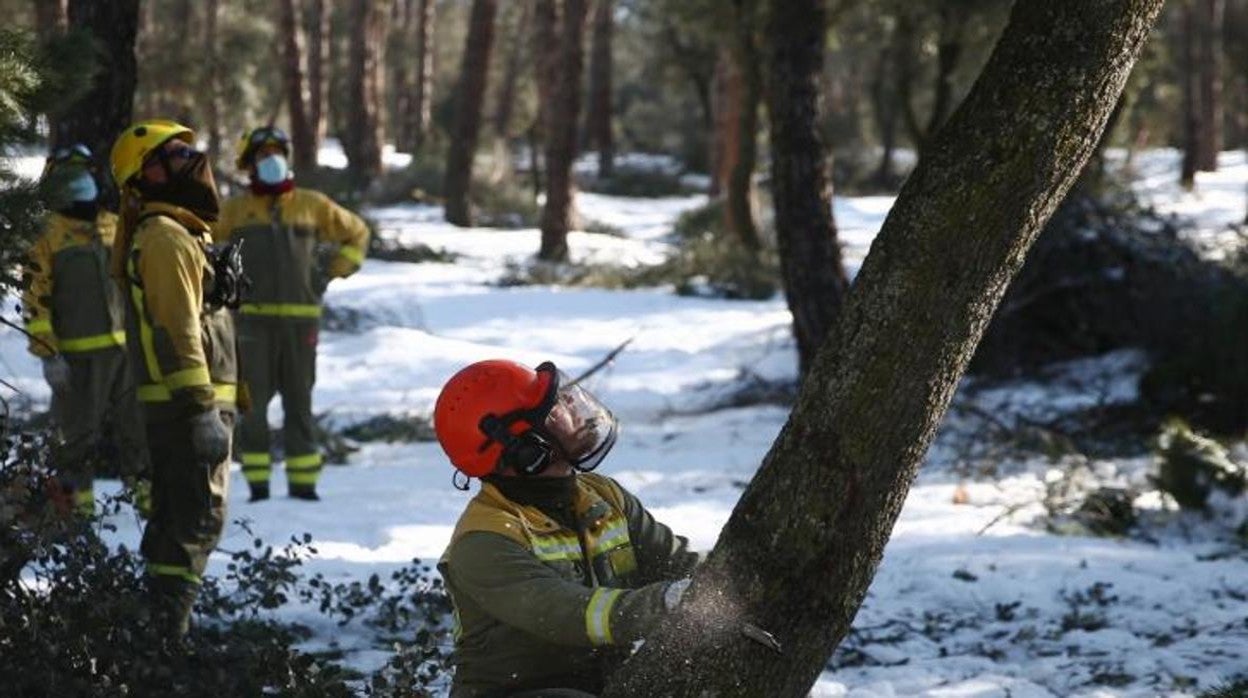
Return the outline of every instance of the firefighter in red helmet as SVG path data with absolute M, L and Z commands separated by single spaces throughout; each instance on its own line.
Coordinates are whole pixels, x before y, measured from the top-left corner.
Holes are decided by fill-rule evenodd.
M 481 480 L 481 488 L 463 512 L 438 566 L 455 605 L 455 678 L 450 696 L 591 696 L 599 692 L 611 670 L 627 655 L 628 648 L 676 605 L 698 558 L 685 541 L 653 517 L 634 496 L 610 478 L 592 472 L 613 446 L 617 433 L 617 420 L 591 393 L 569 380 L 549 362 L 532 369 L 508 360 L 487 360 L 463 368 L 446 383 L 436 403 L 434 419 L 438 440 L 459 474 Z

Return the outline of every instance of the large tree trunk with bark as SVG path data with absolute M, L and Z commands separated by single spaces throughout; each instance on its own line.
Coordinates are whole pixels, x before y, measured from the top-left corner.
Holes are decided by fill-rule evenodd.
M 98 43 L 99 49 L 96 54 L 99 64 L 90 90 L 58 119 L 53 137 L 53 145 L 58 146 L 80 142 L 86 144 L 102 162 L 106 162 L 112 145 L 118 134 L 132 121 L 134 96 L 137 79 L 135 48 L 139 17 L 139 0 L 114 0 L 106 3 L 93 0 L 71 0 L 68 5 L 68 25 L 89 32 Z M 106 184 L 102 199 L 109 207 L 117 204 L 116 190 Z
M 1223 81 L 1222 77 L 1223 41 L 1223 31 L 1225 12 L 1225 0 L 1198 0 L 1199 29 L 1199 52 L 1197 57 L 1199 72 L 1200 104 L 1202 130 L 1200 136 L 1197 157 L 1197 168 L 1201 171 L 1216 171 L 1218 166 L 1217 159 L 1222 146 L 1222 103 Z
M 349 112 L 342 140 L 354 184 L 360 188 L 365 188 L 380 175 L 382 170 L 380 122 L 380 59 L 378 53 L 381 42 L 381 16 L 374 0 L 351 0 L 351 30 L 347 82 Z
M 795 0 L 770 8 L 767 29 L 767 102 L 771 120 L 772 180 L 777 240 L 786 299 L 793 318 L 793 330 L 798 349 L 800 373 L 805 376 L 829 330 L 840 313 L 848 283 L 842 260 L 832 209 L 832 194 L 825 147 L 818 130 L 818 83 L 822 66 L 825 21 L 822 0 Z
M 394 7 L 399 17 L 398 25 L 399 39 L 397 45 L 412 56 L 409 76 L 407 60 L 398 61 L 393 80 L 396 90 L 396 144 L 403 152 L 416 153 L 421 149 L 429 125 L 431 113 L 431 91 L 433 75 L 433 31 L 436 0 L 403 0 Z
M 584 62 L 584 37 L 589 0 L 565 0 L 559 30 L 558 69 L 548 77 L 554 81 L 549 88 L 550 104 L 544 111 L 546 122 L 546 147 L 547 175 L 546 200 L 541 217 L 541 243 L 538 258 L 549 261 L 565 261 L 568 257 L 567 235 L 572 224 L 574 197 L 574 184 L 572 178 L 572 165 L 576 155 Z
M 614 0 L 596 0 L 593 19 L 592 45 L 589 74 L 590 90 L 586 122 L 586 140 L 588 147 L 597 149 L 599 158 L 598 177 L 611 178 L 614 168 L 614 143 L 612 126 L 613 110 L 612 98 L 613 72 L 612 48 L 614 25 Z
M 1200 0 L 1186 0 L 1181 9 L 1181 25 L 1180 76 L 1182 87 L 1182 99 L 1181 104 L 1182 118 L 1183 154 L 1181 164 L 1180 183 L 1183 188 L 1190 191 L 1195 187 L 1195 175 L 1199 168 L 1202 133 L 1203 129 L 1200 90 L 1199 68 L 1197 64 L 1198 19 L 1196 4 Z
M 283 82 L 289 118 L 293 165 L 296 172 L 311 172 L 316 166 L 317 148 L 314 129 L 308 114 L 304 75 L 304 53 L 302 43 L 300 13 L 295 0 L 279 0 L 279 28 L 283 41 Z
M 325 0 L 310 0 L 306 13 L 307 44 L 308 118 L 313 134 L 316 151 L 327 134 L 327 99 L 328 77 L 326 73 L 329 62 L 330 35 L 328 6 Z
M 754 211 L 754 192 L 753 179 L 757 158 L 758 112 L 762 100 L 763 82 L 758 37 L 759 0 L 733 0 L 733 26 L 730 51 L 735 77 L 740 80 L 739 102 L 735 111 L 740 122 L 730 132 L 737 137 L 729 144 L 736 149 L 732 156 L 732 167 L 727 172 L 724 218 L 725 228 L 748 250 L 757 252 L 761 247 Z
M 494 38 L 494 28 L 497 5 L 496 0 L 473 0 L 469 25 L 456 96 L 455 118 L 448 155 L 444 186 L 446 220 L 455 225 L 467 227 L 472 226 L 472 216 L 469 198 L 471 178 L 482 116 L 483 103 L 488 79 L 488 71 Z
M 842 316 L 803 382 L 792 414 L 733 513 L 709 558 L 698 570 L 682 605 L 615 675 L 603 696 L 805 696 L 850 625 L 866 594 L 908 489 L 985 326 L 1036 235 L 1072 184 L 1095 145 L 1164 0 L 1019 0 L 989 63 L 968 97 L 936 136 L 904 186 L 849 295 Z M 778 653 L 742 635 L 743 621 L 771 629 L 783 650 Z M 817 0 L 772 0 L 773 10 L 789 15 Z

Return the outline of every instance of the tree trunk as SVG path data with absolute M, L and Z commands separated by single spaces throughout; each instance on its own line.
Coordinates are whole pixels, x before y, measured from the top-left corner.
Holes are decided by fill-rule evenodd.
M 418 8 L 416 20 L 416 59 L 410 109 L 407 114 L 409 120 L 407 125 L 412 141 L 412 152 L 418 152 L 423 145 L 431 123 L 434 70 L 435 42 L 436 0 L 418 0 Z
M 205 103 L 205 128 L 208 146 L 208 154 L 211 161 L 215 163 L 219 160 L 222 150 L 223 135 L 222 130 L 220 88 L 220 65 L 221 61 L 218 43 L 218 29 L 220 9 L 220 0 L 208 0 L 205 4 L 204 43 L 204 58 L 206 65 L 206 94 L 202 95 Z
M 41 40 L 45 40 L 65 29 L 68 21 L 66 0 L 33 0 L 36 34 Z
M 1180 77 L 1182 85 L 1182 111 L 1183 155 L 1181 164 L 1180 183 L 1183 188 L 1189 191 L 1195 188 L 1195 174 L 1199 168 L 1201 135 L 1202 131 L 1200 100 L 1200 84 L 1197 61 L 1197 21 L 1195 3 L 1200 0 L 1186 0 L 1182 8 L 1181 64 Z
M 354 185 L 360 189 L 367 188 L 382 172 L 379 103 L 379 64 L 378 49 L 381 29 L 380 14 L 373 0 L 353 0 L 351 6 L 351 33 L 347 82 L 349 113 L 342 140 Z
M 534 23 L 532 39 L 532 57 L 537 95 L 537 118 L 533 141 L 535 145 L 541 145 L 545 143 L 549 130 L 550 109 L 555 81 L 554 77 L 559 69 L 559 6 L 556 0 L 534 0 Z M 539 172 L 536 166 L 538 154 L 536 150 L 532 153 L 535 165 L 534 172 Z M 544 176 L 539 181 L 539 189 L 544 190 L 546 184 Z
M 329 12 L 325 0 L 309 0 L 306 14 L 308 39 L 307 43 L 308 119 L 313 134 L 314 150 L 318 150 L 327 133 L 327 92 L 328 80 L 325 67 L 329 64 Z
M 80 142 L 86 144 L 102 162 L 106 162 L 116 136 L 132 121 L 137 72 L 135 48 L 139 16 L 139 0 L 116 0 L 109 2 L 98 2 L 94 0 L 71 0 L 68 5 L 68 26 L 88 31 L 98 43 L 96 55 L 99 62 L 91 89 L 58 119 L 53 140 L 54 147 Z M 111 184 L 104 184 L 102 200 L 106 205 L 115 207 L 118 201 L 116 193 Z
M 588 146 L 597 149 L 599 158 L 598 177 L 611 178 L 614 168 L 614 143 L 612 127 L 613 109 L 612 101 L 613 67 L 612 49 L 615 5 L 613 0 L 596 0 L 593 19 L 592 47 L 589 74 L 590 91 L 586 124 L 586 141 Z
M 1197 10 L 1199 17 L 1199 52 L 1197 57 L 1199 77 L 1201 128 L 1197 158 L 1197 170 L 1211 172 L 1217 170 L 1217 159 L 1222 146 L 1222 99 L 1223 85 L 1221 63 L 1223 56 L 1222 44 L 1225 9 L 1224 0 L 1200 0 Z
M 1087 160 L 1164 0 L 1019 0 L 990 61 L 971 92 L 934 139 L 903 188 L 850 293 L 841 318 L 803 383 L 791 416 L 736 507 L 708 560 L 699 568 L 682 605 L 613 677 L 603 696 L 804 696 L 847 631 L 865 596 L 911 482 L 978 341 L 1025 253 Z M 817 0 L 772 0 L 776 29 L 814 10 Z M 783 652 L 776 653 L 742 635 L 741 622 L 752 622 L 774 632 Z M 788 40 L 810 51 L 801 29 L 818 25 L 806 19 Z
M 408 61 L 401 60 L 394 63 L 393 84 L 397 92 L 395 106 L 396 144 L 399 150 L 410 153 L 417 153 L 421 147 L 428 127 L 430 112 L 429 97 L 432 78 L 432 33 L 434 0 L 402 0 L 394 6 L 398 16 L 397 29 L 397 39 L 393 46 L 413 55 L 412 74 L 408 74 Z
M 457 89 L 455 117 L 446 170 L 444 188 L 446 220 L 455 225 L 469 227 L 473 225 L 469 196 L 470 186 L 482 115 L 483 100 L 488 80 L 488 71 L 494 36 L 494 28 L 497 0 L 473 0 L 469 26 Z
M 541 218 L 541 245 L 538 255 L 540 259 L 550 261 L 566 261 L 568 257 L 567 234 L 571 226 L 574 198 L 574 184 L 572 178 L 572 167 L 576 154 L 584 62 L 584 37 L 588 8 L 588 0 L 565 0 L 559 30 L 558 68 L 552 75 L 554 83 L 550 88 L 550 105 L 545 111 L 548 127 L 546 131 L 546 162 L 547 178 L 546 199 Z
M 888 187 L 893 183 L 895 176 L 895 160 L 898 114 L 896 92 L 892 82 L 891 74 L 896 64 L 894 59 L 897 49 L 897 39 L 893 38 L 889 43 L 879 50 L 870 84 L 871 103 L 881 144 L 881 152 L 880 163 L 873 178 L 879 187 Z
M 296 0 L 279 0 L 279 27 L 283 40 L 283 82 L 289 117 L 293 167 L 296 172 L 310 172 L 315 168 L 317 155 L 314 129 L 308 116 L 303 68 L 304 56 L 301 39 L 299 10 L 296 6 Z
M 733 0 L 733 16 L 732 57 L 740 83 L 739 124 L 735 130 L 737 151 L 733 157 L 733 165 L 727 179 L 727 195 L 724 209 L 725 227 L 748 250 L 757 252 L 761 246 L 753 209 L 753 177 L 757 159 L 758 112 L 763 89 L 757 33 L 758 0 Z
M 771 117 L 772 183 L 778 248 L 786 298 L 792 317 L 801 374 L 805 376 L 826 336 L 841 311 L 848 282 L 842 261 L 832 209 L 831 181 L 827 169 L 827 150 L 818 132 L 818 81 L 821 74 L 825 26 L 822 0 L 794 0 L 782 10 L 773 7 L 767 29 L 768 110 Z
M 520 15 L 509 39 L 503 77 L 499 86 L 493 119 L 493 129 L 498 138 L 505 142 L 512 136 L 511 123 L 514 111 L 516 90 L 521 72 L 524 65 L 524 48 L 529 35 L 529 27 L 533 6 L 531 2 L 523 2 L 519 8 Z
M 924 133 L 924 140 L 928 140 L 946 121 L 953 106 L 953 77 L 963 53 L 964 36 L 968 18 L 966 9 L 952 2 L 941 4 L 940 13 L 940 32 L 937 49 L 937 70 L 933 106 Z

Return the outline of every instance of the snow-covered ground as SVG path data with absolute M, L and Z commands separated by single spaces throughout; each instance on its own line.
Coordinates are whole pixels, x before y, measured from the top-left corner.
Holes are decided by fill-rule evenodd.
M 1155 541 L 1052 535 L 1031 524 L 1054 465 L 1044 462 L 1001 463 L 996 479 L 972 476 L 956 439 L 957 423 L 935 444 L 906 504 L 854 630 L 812 692 L 817 696 L 1184 696 L 1248 669 L 1248 562 L 1242 549 L 1227 550 L 1205 523 L 1182 518 Z M 622 418 L 622 438 L 600 471 L 615 477 L 696 546 L 709 550 L 740 493 L 787 417 L 786 409 L 766 405 L 701 414 L 699 410 L 747 369 L 768 378 L 793 377 L 797 366 L 783 299 L 755 302 L 678 297 L 666 289 L 615 291 L 538 286 L 497 287 L 509 260 L 521 261 L 538 249 L 539 231 L 461 230 L 444 224 L 436 207 L 402 206 L 372 210 L 382 234 L 456 252 L 455 264 L 366 262 L 360 274 L 331 286 L 326 303 L 367 317 L 358 331 L 323 333 L 316 407 L 343 422 L 378 414 L 428 413 L 443 381 L 469 361 L 501 356 L 532 364 L 549 358 L 571 372 L 586 368 L 626 339 L 634 340 L 611 367 L 592 378 L 592 387 Z M 306 567 L 335 581 L 382 576 L 416 558 L 434 561 L 470 495 L 451 487 L 451 469 L 436 444 L 368 443 L 343 467 L 327 467 L 320 488 L 324 499 L 316 505 L 282 498 L 249 505 L 241 473 L 233 473 L 230 516 L 248 519 L 255 533 L 275 544 L 309 531 L 319 551 Z M 669 249 L 665 235 L 676 215 L 703 202 L 700 196 L 644 201 L 583 194 L 577 198 L 584 214 L 624 232 L 622 236 L 575 233 L 569 238 L 574 259 L 652 264 Z M 1174 157 L 1163 151 L 1140 156 L 1141 193 L 1161 209 L 1200 220 L 1200 230 L 1215 231 L 1243 219 L 1248 167 L 1241 154 L 1224 154 L 1224 170 L 1201 178 L 1195 194 L 1177 192 Z M 1132 397 L 1131 369 L 1140 359 L 1127 353 L 1062 368 L 1051 381 L 981 391 L 974 399 L 984 410 L 1061 410 Z M 849 263 L 856 271 L 892 202 L 888 197 L 837 199 L 835 208 Z M 340 628 L 296 606 L 281 613 L 315 630 L 312 646 L 336 645 L 362 670 L 376 667 L 387 655 L 357 623 Z M 38 367 L 15 332 L 0 329 L 0 374 L 41 403 L 47 398 Z M 1089 465 L 1107 482 L 1141 483 L 1151 463 L 1141 458 Z M 135 520 L 119 516 L 117 540 L 134 546 L 140 533 Z M 1060 377 L 1081 372 L 1127 377 L 1096 386 Z M 221 546 L 229 551 L 248 545 L 251 536 L 232 524 Z M 1156 497 L 1136 501 L 1159 517 L 1169 516 Z M 223 574 L 226 557 L 218 553 L 208 573 Z

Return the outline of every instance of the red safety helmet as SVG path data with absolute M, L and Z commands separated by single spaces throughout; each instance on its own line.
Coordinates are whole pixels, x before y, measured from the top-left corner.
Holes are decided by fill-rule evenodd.
M 592 394 L 568 380 L 551 362 L 545 362 L 534 370 L 510 360 L 486 360 L 469 365 L 454 375 L 444 386 L 435 404 L 434 423 L 438 440 L 454 466 L 468 477 L 482 477 L 503 468 L 511 468 L 519 475 L 535 475 L 557 460 L 564 460 L 578 470 L 589 471 L 596 467 L 614 444 L 618 432 L 615 418 Z

